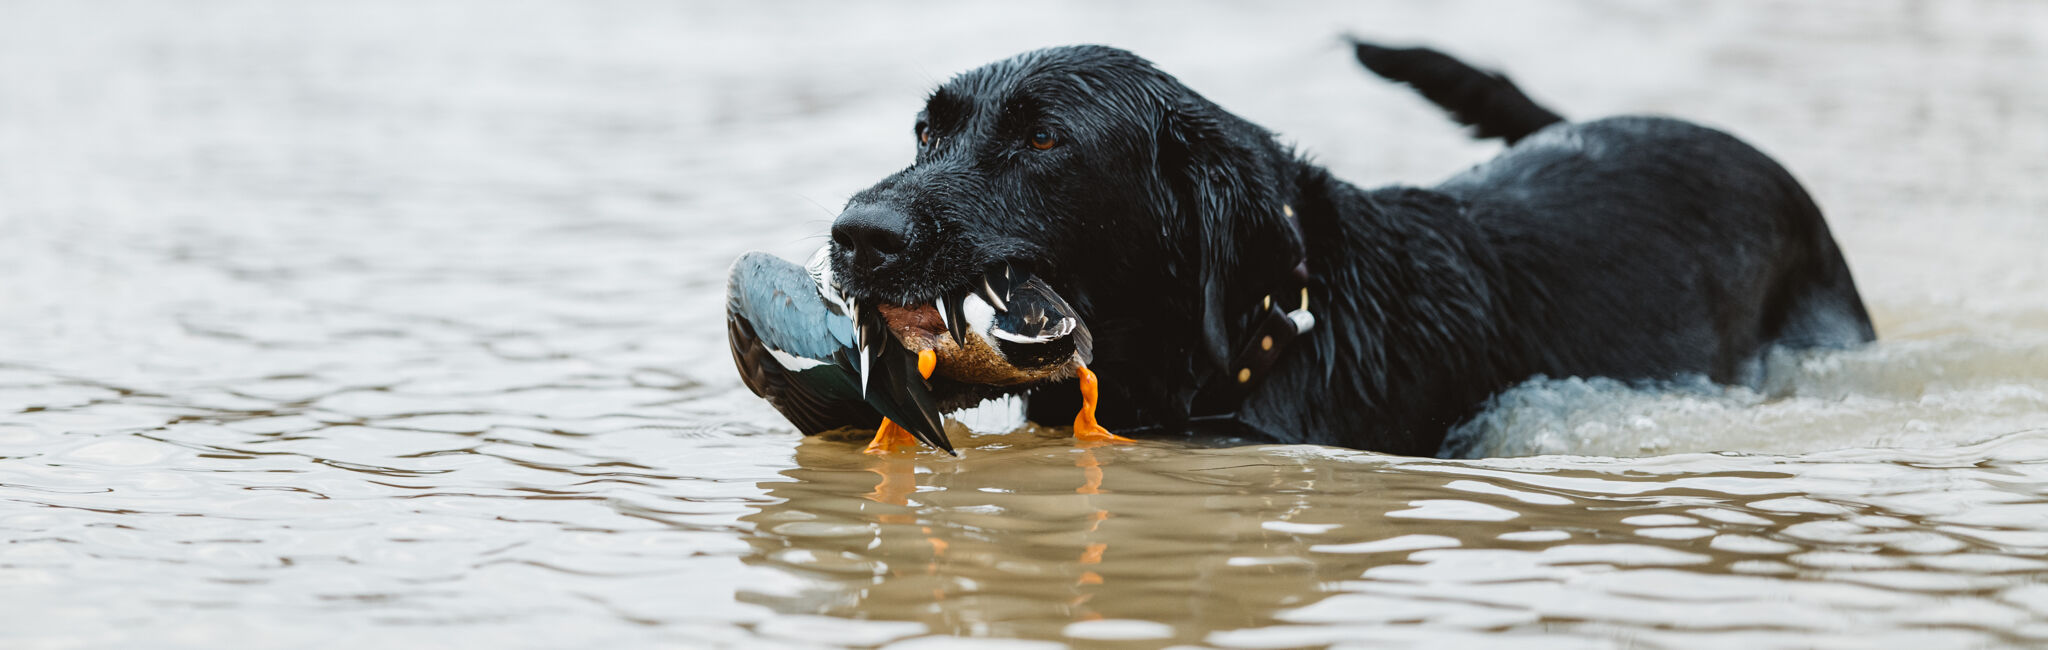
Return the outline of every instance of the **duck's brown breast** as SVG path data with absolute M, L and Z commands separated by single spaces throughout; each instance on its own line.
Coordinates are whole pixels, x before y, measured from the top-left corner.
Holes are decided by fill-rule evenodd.
M 910 308 L 884 304 L 878 308 L 891 330 L 911 352 L 931 350 L 936 353 L 938 362 L 935 374 L 956 381 L 972 384 L 1007 386 L 1044 381 L 1072 376 L 1075 364 L 1071 362 L 1054 367 L 1026 370 L 1013 366 L 979 336 L 971 336 L 967 346 L 960 346 L 951 335 L 935 307 L 924 305 Z

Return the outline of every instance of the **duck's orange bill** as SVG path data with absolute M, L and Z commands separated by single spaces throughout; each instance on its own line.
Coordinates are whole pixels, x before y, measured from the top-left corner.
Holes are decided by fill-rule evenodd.
M 897 449 L 906 447 L 915 448 L 923 445 L 911 432 L 890 420 L 884 418 L 875 436 L 869 445 L 863 450 L 863 454 L 878 455 L 887 454 Z
M 1092 372 L 1084 366 L 1079 369 L 1078 378 L 1082 400 L 1082 404 L 1074 422 L 1074 436 L 1079 441 L 1097 443 L 1110 442 L 1127 443 L 1136 441 L 1112 433 L 1098 423 L 1095 415 L 1099 394 L 1098 379 Z
M 921 376 L 927 380 L 931 377 L 935 369 L 937 361 L 935 351 L 928 349 L 918 351 L 918 369 Z

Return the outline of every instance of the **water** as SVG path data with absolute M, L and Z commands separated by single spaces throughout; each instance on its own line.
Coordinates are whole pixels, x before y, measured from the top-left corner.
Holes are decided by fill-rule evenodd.
M 542 4 L 5 3 L 0 11 L 0 456 L 0 644 L 9 647 L 262 647 L 947 646 L 955 633 L 1112 647 L 1487 646 L 1992 646 L 2048 643 L 2048 184 L 2048 6 L 1995 2 L 1629 4 L 1589 1 L 1539 6 L 1492 4 L 954 8 L 947 5 L 694 7 L 645 2 Z M 1885 339 L 1865 351 L 1774 359 L 1772 380 L 1756 391 L 1684 384 L 1653 391 L 1582 380 L 1538 381 L 1513 392 L 1468 431 L 1492 460 L 1413 459 L 1307 446 L 1192 449 L 1156 444 L 1078 449 L 1055 430 L 956 436 L 963 458 L 870 459 L 846 439 L 803 439 L 739 385 L 724 347 L 719 297 L 725 263 L 747 248 L 806 255 L 843 198 L 910 159 L 910 117 L 928 87 L 955 71 L 1043 44 L 1096 41 L 1132 47 L 1232 109 L 1294 138 L 1344 177 L 1372 184 L 1431 181 L 1490 155 L 1413 97 L 1365 78 L 1327 36 L 1342 31 L 1439 44 L 1511 70 L 1527 89 L 1571 116 L 1661 110 L 1729 127 L 1789 164 L 1827 211 Z

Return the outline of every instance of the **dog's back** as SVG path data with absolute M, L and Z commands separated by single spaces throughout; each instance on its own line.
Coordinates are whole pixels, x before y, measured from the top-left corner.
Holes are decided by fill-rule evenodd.
M 1538 328 L 1526 339 L 1533 372 L 1559 376 L 1665 377 L 1697 372 L 1722 382 L 1754 383 L 1754 361 L 1770 346 L 1847 347 L 1875 337 L 1846 265 L 1817 207 L 1794 179 L 1770 158 L 1725 133 L 1681 121 L 1654 117 L 1617 117 L 1582 123 L 1562 123 L 1542 129 L 1485 164 L 1451 178 L 1436 189 L 1464 201 L 1468 213 L 1487 232 L 1508 284 L 1505 306 L 1521 326 Z
M 1759 356 L 1771 347 L 1845 347 L 1873 340 L 1874 330 L 1843 258 L 1818 208 L 1795 179 L 1771 158 L 1726 133 L 1682 121 L 1655 117 L 1622 117 L 1573 123 L 1534 103 L 1509 81 L 1429 49 L 1397 49 L 1356 42 L 1357 57 L 1370 71 L 1412 86 L 1484 137 L 1500 137 L 1512 145 L 1497 158 L 1449 179 L 1434 189 L 1455 199 L 1485 241 L 1486 263 L 1499 270 L 1498 309 L 1506 350 L 1494 350 L 1500 376 L 1601 376 L 1645 380 L 1700 373 L 1720 382 L 1756 382 Z

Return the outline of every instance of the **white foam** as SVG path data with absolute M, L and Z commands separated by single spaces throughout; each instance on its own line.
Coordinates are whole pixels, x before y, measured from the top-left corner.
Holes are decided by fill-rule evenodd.
M 1957 334 L 1925 339 L 1884 340 L 1857 350 L 1773 354 L 1766 361 L 1761 389 L 1719 386 L 1702 378 L 1635 386 L 1610 379 L 1534 379 L 1496 397 L 1490 409 L 1454 431 L 1447 447 L 1467 456 L 1509 456 L 1559 454 L 1630 456 L 1709 451 L 1797 453 L 1849 448 L 1941 448 L 1976 443 L 2016 432 L 2048 428 L 2048 335 L 2016 333 L 2001 337 Z
M 981 434 L 1013 432 L 1024 427 L 1026 422 L 1025 415 L 1026 397 L 1019 395 L 1012 395 L 986 400 L 974 406 L 946 414 L 947 418 L 954 420 L 972 432 Z

